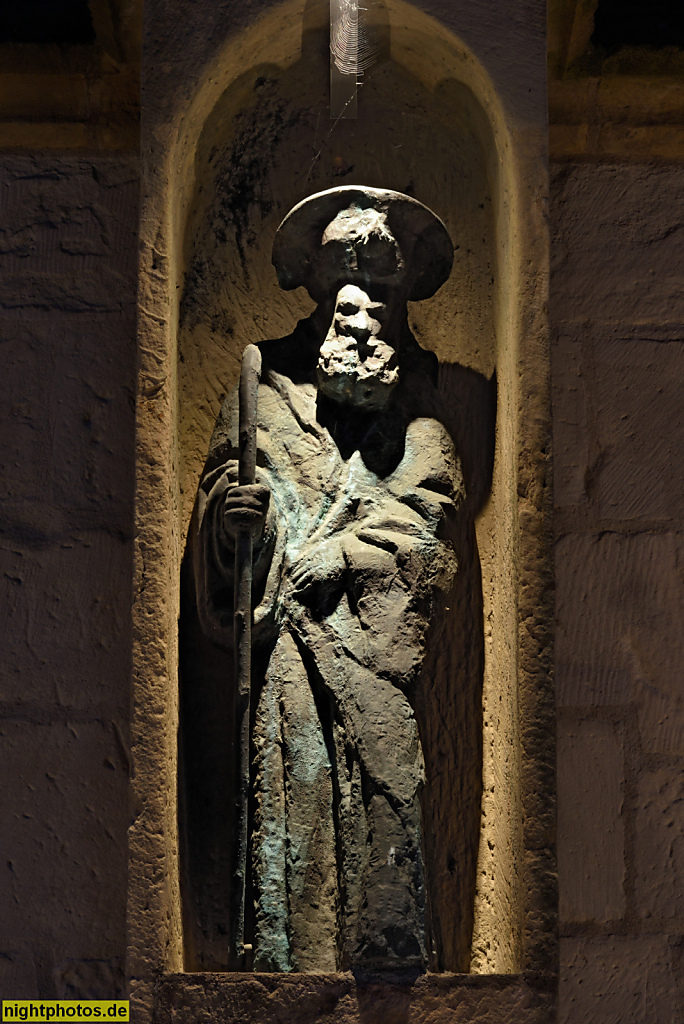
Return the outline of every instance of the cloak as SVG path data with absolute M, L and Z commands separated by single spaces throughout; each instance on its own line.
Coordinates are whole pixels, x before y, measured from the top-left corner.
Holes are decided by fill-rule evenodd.
M 270 487 L 271 500 L 263 537 L 255 544 L 254 577 L 252 776 L 253 795 L 252 856 L 255 914 L 255 970 L 333 971 L 356 966 L 426 965 L 426 901 L 421 796 L 425 778 L 423 749 L 415 712 L 416 692 L 431 685 L 424 672 L 433 619 L 443 620 L 459 569 L 449 527 L 465 497 L 461 468 L 450 436 L 436 417 L 412 415 L 407 399 L 394 401 L 388 412 L 357 419 L 356 441 L 349 446 L 322 412 L 316 385 L 275 370 L 266 357 L 258 398 L 258 481 Z M 198 500 L 194 568 L 199 617 L 206 636 L 225 648 L 232 645 L 234 546 L 221 524 L 223 495 L 237 480 L 237 394 L 225 400 L 215 429 Z

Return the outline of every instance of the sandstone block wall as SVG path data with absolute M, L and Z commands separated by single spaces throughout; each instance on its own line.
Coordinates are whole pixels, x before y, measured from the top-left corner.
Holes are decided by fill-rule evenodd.
M 566 164 L 555 168 L 552 193 L 552 301 L 556 523 L 559 851 L 562 972 L 560 1014 L 562 1024 L 670 1024 L 684 1016 L 684 783 L 684 708 L 682 700 L 682 385 L 684 381 L 683 168 Z M 130 640 L 129 630 L 133 448 L 134 313 L 138 194 L 136 160 L 124 156 L 91 158 L 56 153 L 37 157 L 4 155 L 1 166 L 0 257 L 2 523 L 0 531 L 3 618 L 0 720 L 2 856 L 0 868 L 0 996 L 109 996 L 120 990 L 124 941 Z
M 673 1024 L 684 1016 L 682 949 L 684 930 L 684 691 L 682 685 L 684 601 L 683 576 L 684 479 L 680 464 L 684 438 L 684 168 L 566 164 L 555 167 L 551 194 L 552 239 L 551 311 L 553 350 L 557 620 L 556 627 L 556 672 L 558 727 L 558 840 L 561 946 L 560 1023 L 567 1024 Z
M 0 560 L 2 633 L 0 660 L 0 831 L 0 997 L 110 996 L 122 992 L 125 934 L 126 858 L 131 589 L 138 179 L 136 159 L 124 156 L 91 158 L 54 153 L 41 156 L 4 155 L 0 162 L 0 349 L 2 353 L 0 433 Z

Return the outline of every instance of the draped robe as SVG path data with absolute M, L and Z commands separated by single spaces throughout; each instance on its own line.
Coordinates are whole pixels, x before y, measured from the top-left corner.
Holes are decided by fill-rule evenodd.
M 426 899 L 421 817 L 424 758 L 414 707 L 415 688 L 431 683 L 421 677 L 434 607 L 446 605 L 459 566 L 445 526 L 464 499 L 462 476 L 451 438 L 437 418 L 417 417 L 403 423 L 379 414 L 368 429 L 397 453 L 385 473 L 358 449 L 343 455 L 329 429 L 317 417 L 317 388 L 266 368 L 258 394 L 258 481 L 269 486 L 271 499 L 263 536 L 255 545 L 254 582 L 252 783 L 254 808 L 251 848 L 255 906 L 255 969 L 277 971 L 329 971 L 356 966 L 426 965 Z M 237 398 L 233 394 L 225 402 L 212 439 L 208 469 L 200 487 L 195 568 L 199 613 L 206 634 L 225 647 L 232 643 L 233 546 L 220 521 L 226 488 L 237 481 Z

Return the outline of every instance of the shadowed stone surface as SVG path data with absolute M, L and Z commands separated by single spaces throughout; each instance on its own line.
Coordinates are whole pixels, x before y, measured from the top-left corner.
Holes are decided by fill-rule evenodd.
M 636 820 L 636 901 L 640 916 L 647 920 L 671 922 L 673 918 L 682 921 L 684 917 L 684 781 L 681 776 L 675 777 L 670 769 L 660 769 L 643 773 L 638 786 Z
M 559 866 L 562 975 L 559 997 L 560 1024 L 657 1024 L 682 1020 L 681 936 L 683 931 L 681 778 L 684 728 L 681 676 L 682 565 L 681 382 L 682 378 L 683 296 L 682 166 L 593 166 L 585 164 L 555 168 L 552 188 L 553 262 L 551 310 L 557 333 L 553 353 L 557 603 L 556 672 L 559 713 Z
M 624 827 L 621 819 L 624 779 L 622 741 L 612 722 L 559 722 L 558 756 L 566 768 L 558 784 L 558 835 L 560 898 L 560 913 L 564 921 L 613 920 L 621 918 L 624 912 Z M 597 776 L 602 780 L 599 788 L 594 784 Z
M 679 754 L 684 751 L 684 701 L 682 697 L 679 648 L 668 639 L 678 636 L 682 614 L 681 559 L 681 535 L 667 533 L 630 535 L 607 532 L 597 536 L 566 536 L 557 543 L 557 647 L 558 655 L 557 678 L 559 703 L 568 706 L 625 704 L 633 701 L 637 707 L 642 749 L 650 753 Z
M 276 1020 L 281 1024 L 438 1024 L 547 1024 L 554 1019 L 554 999 L 552 993 L 529 986 L 515 976 L 490 976 L 486 978 L 449 975 L 429 975 L 407 982 L 356 981 L 351 973 L 332 976 L 287 977 L 202 974 L 168 976 L 158 986 L 153 1021 L 158 1024 L 251 1024 L 265 1020 Z
M 554 240 L 552 251 L 553 285 L 551 315 L 554 320 L 654 323 L 684 319 L 684 293 L 682 289 L 682 204 L 684 170 L 680 167 L 618 166 L 594 166 L 587 164 L 568 164 L 556 166 L 553 179 L 552 229 Z
M 680 983 L 681 970 L 676 960 L 676 951 L 665 935 L 612 936 L 561 939 L 561 970 L 559 996 L 560 1007 L 559 1024 L 674 1024 L 681 1019 L 682 1004 Z
M 15 949 L 0 952 L 0 990 L 4 993 L 19 993 L 21 998 L 32 998 L 38 996 L 38 986 L 34 956 L 29 948 L 21 949 Z
M 138 165 L 136 156 L 90 156 L 44 152 L 4 154 L 0 166 L 0 344 L 3 400 L 0 415 L 0 567 L 3 634 L 0 662 L 0 742 L 2 859 L 0 871 L 0 995 L 21 998 L 109 996 L 124 991 L 126 844 L 129 816 L 127 735 L 130 709 L 134 407 Z
M 0 934 L 31 942 L 31 951 L 40 963 L 50 946 L 54 965 L 70 954 L 74 961 L 79 957 L 92 958 L 95 950 L 104 958 L 121 957 L 126 908 L 120 900 L 121 879 L 125 877 L 125 847 L 122 841 L 127 826 L 126 789 L 127 766 L 122 761 L 120 743 L 121 723 L 82 721 L 74 714 L 70 721 L 37 724 L 33 721 L 0 721 L 0 769 L 3 778 L 15 779 L 12 792 L 6 786 L 0 795 L 0 813 L 3 823 L 3 861 L 0 876 L 0 900 L 3 910 Z M 69 921 L 70 941 L 64 939 L 64 922 Z M 21 960 L 16 962 L 23 982 L 25 970 Z M 71 991 L 85 996 L 73 985 Z M 47 983 L 41 979 L 43 994 Z

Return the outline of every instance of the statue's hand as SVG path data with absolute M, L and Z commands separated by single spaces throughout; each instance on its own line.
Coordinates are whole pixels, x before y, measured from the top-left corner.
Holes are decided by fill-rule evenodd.
M 321 585 L 334 585 L 340 582 L 346 571 L 346 565 L 340 540 L 336 538 L 331 538 L 326 541 L 317 543 L 302 553 L 290 572 L 293 592 L 299 597 Z
M 231 486 L 226 490 L 223 501 L 222 520 L 224 530 L 230 537 L 234 537 L 241 532 L 249 532 L 257 540 L 263 532 L 268 512 L 270 497 L 270 491 L 267 486 L 260 484 L 236 485 Z

